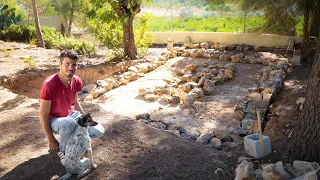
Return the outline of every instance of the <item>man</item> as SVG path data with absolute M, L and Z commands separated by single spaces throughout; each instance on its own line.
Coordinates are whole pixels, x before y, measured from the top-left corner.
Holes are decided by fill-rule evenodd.
M 40 93 L 40 110 L 39 114 L 40 118 L 40 124 L 48 139 L 50 151 L 53 152 L 57 152 L 63 166 L 64 152 L 66 148 L 67 140 L 74 130 L 76 126 L 76 121 L 81 114 L 84 114 L 82 107 L 78 100 L 78 93 L 82 88 L 82 82 L 80 78 L 75 75 L 77 68 L 78 54 L 72 50 L 65 50 L 60 55 L 60 71 L 57 73 L 50 76 L 43 82 Z M 88 129 L 90 137 L 97 138 L 101 137 L 104 133 L 104 128 L 99 124 L 95 126 L 93 126 Z M 54 136 L 53 132 L 59 134 L 59 143 Z

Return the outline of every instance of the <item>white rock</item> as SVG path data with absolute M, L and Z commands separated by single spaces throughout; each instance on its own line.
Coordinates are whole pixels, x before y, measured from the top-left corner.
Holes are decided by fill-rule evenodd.
M 276 168 L 275 166 L 275 171 L 281 175 L 281 178 L 282 176 L 284 180 L 290 180 L 291 178 L 290 174 L 284 169 L 282 161 L 279 161 L 275 164 Z
M 244 180 L 244 179 L 249 180 L 253 180 L 255 179 L 254 172 L 253 174 L 254 170 L 254 168 L 253 170 L 254 164 L 251 162 L 249 162 L 245 160 L 243 160 L 241 164 L 236 168 L 235 172 L 236 176 L 234 180 Z

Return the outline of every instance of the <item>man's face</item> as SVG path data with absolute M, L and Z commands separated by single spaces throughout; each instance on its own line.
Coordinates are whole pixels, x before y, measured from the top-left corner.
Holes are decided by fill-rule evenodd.
M 72 60 L 67 57 L 64 57 L 61 62 L 60 67 L 60 72 L 68 78 L 71 78 L 75 73 L 77 69 L 77 60 Z

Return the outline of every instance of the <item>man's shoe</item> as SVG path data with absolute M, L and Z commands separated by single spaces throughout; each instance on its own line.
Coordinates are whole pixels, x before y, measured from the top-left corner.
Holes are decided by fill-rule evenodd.
M 64 152 L 59 152 L 57 153 L 60 159 L 61 164 L 64 166 L 65 166 L 65 156 Z

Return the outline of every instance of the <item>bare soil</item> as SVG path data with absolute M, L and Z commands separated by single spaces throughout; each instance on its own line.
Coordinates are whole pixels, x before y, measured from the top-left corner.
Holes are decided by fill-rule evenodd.
M 173 67 L 182 67 L 187 63 L 203 63 L 208 60 L 202 59 L 175 58 L 169 60 L 166 64 L 149 73 L 144 77 L 108 92 L 91 103 L 82 102 L 85 111 L 90 112 L 97 121 L 103 124 L 106 130 L 104 138 L 93 140 L 93 154 L 98 168 L 82 179 L 196 179 L 233 179 L 238 157 L 246 154 L 241 143 L 235 148 L 223 150 L 218 150 L 206 145 L 185 140 L 170 133 L 153 128 L 145 124 L 132 120 L 136 114 L 147 112 L 151 114 L 153 119 L 165 122 L 173 121 L 187 127 L 199 130 L 212 129 L 223 132 L 229 127 L 239 123 L 233 113 L 234 105 L 243 99 L 247 88 L 254 85 L 258 77 L 258 71 L 263 65 L 237 64 L 235 78 L 217 87 L 219 93 L 212 96 L 206 96 L 201 102 L 197 102 L 193 108 L 183 108 L 179 106 L 172 106 L 159 101 L 150 103 L 137 98 L 137 89 L 143 85 L 154 84 L 165 76 L 171 76 Z M 39 90 L 33 87 L 39 87 L 46 76 L 58 70 L 58 60 L 59 50 L 50 50 L 39 48 L 29 48 L 26 44 L 5 42 L 0 45 L 0 49 L 10 49 L 6 52 L 0 51 L 0 82 L 5 83 L 5 79 L 23 77 L 18 75 L 31 76 L 15 88 L 9 89 L 4 86 L 0 86 L 0 144 L 0 179 L 53 179 L 64 174 L 64 168 L 60 165 L 57 155 L 48 153 L 47 139 L 41 129 L 38 116 L 39 102 L 37 98 Z M 295 101 L 304 95 L 305 86 L 310 72 L 311 67 L 309 63 L 302 63 L 302 67 L 294 67 L 287 77 L 283 87 L 270 108 L 265 134 L 269 135 L 272 141 L 273 153 L 258 161 L 261 162 L 275 162 L 283 159 L 282 146 L 296 122 L 299 114 L 298 107 Z M 106 63 L 102 56 L 90 57 L 82 57 L 80 62 L 83 67 L 96 67 Z M 37 65 L 35 70 L 26 70 L 22 59 L 29 56 L 35 57 Z M 93 73 L 91 79 L 98 79 L 99 77 Z M 20 87 L 26 87 L 22 92 Z

